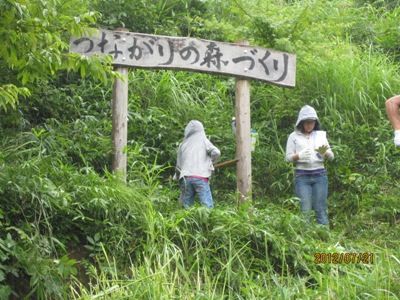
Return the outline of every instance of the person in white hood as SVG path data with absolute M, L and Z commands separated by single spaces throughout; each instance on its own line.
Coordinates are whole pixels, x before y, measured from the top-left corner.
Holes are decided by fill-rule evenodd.
M 180 204 L 187 208 L 194 205 L 196 193 L 202 204 L 209 208 L 213 208 L 214 206 L 209 181 L 210 178 L 214 169 L 213 165 L 217 162 L 221 154 L 220 150 L 212 144 L 206 136 L 202 123 L 196 120 L 191 120 L 185 128 L 184 139 L 180 144 L 178 150 L 175 178 L 179 179 L 180 191 Z
M 317 223 L 328 226 L 329 224 L 327 213 L 328 180 L 324 164 L 324 160 L 333 160 L 334 156 L 327 139 L 325 131 L 320 130 L 320 122 L 314 108 L 308 105 L 302 107 L 299 113 L 294 132 L 289 135 L 286 147 L 286 161 L 295 165 L 295 181 L 296 193 L 300 201 L 300 210 L 311 222 L 312 216 L 311 211 L 314 210 Z

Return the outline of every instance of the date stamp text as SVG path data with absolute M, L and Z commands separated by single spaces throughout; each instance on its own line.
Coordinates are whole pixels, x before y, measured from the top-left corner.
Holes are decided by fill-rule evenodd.
M 360 263 L 365 264 L 373 264 L 374 262 L 374 253 L 314 253 L 314 264 L 343 264 L 341 263 L 348 264 Z

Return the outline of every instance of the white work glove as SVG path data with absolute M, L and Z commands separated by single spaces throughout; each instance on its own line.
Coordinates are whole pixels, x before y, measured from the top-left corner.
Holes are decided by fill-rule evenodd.
M 395 133 L 394 142 L 395 146 L 400 146 L 400 131 L 395 131 Z
M 178 175 L 176 173 L 174 174 L 172 179 L 174 180 L 172 181 L 178 181 L 179 179 Z
M 328 149 L 328 146 L 327 145 L 323 145 L 318 148 L 314 150 L 317 151 L 321 156 L 325 156 L 324 155 Z
M 299 155 L 299 160 L 310 160 L 311 156 L 311 152 L 309 148 L 307 148 L 305 149 L 300 152 L 299 151 L 298 157 Z

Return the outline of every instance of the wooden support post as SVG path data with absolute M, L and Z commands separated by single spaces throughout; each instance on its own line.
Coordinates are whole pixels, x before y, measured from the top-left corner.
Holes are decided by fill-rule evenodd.
M 113 87 L 112 114 L 112 129 L 113 151 L 113 157 L 112 168 L 113 172 L 120 173 L 125 181 L 126 177 L 126 167 L 127 163 L 126 150 L 127 144 L 128 120 L 127 116 L 128 112 L 128 67 L 116 67 L 115 70 L 123 76 L 124 81 L 116 77 Z
M 250 80 L 238 79 L 236 81 L 236 153 L 236 157 L 239 159 L 237 165 L 237 187 L 239 195 L 238 203 L 242 203 L 247 200 L 251 200 L 252 181 L 251 158 L 251 138 L 250 133 L 251 129 L 250 110 Z M 238 41 L 237 44 L 248 45 L 248 41 Z

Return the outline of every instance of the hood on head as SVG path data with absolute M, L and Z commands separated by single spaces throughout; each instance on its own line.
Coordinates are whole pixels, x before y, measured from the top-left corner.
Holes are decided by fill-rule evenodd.
M 320 123 L 316 112 L 314 108 L 308 105 L 306 105 L 302 107 L 299 113 L 297 121 L 295 126 L 298 127 L 301 122 L 307 120 L 316 120 L 317 125 L 320 125 Z
M 196 120 L 191 120 L 186 127 L 185 130 L 184 134 L 185 138 L 186 138 L 196 133 L 200 132 L 204 132 L 204 127 L 202 123 Z

